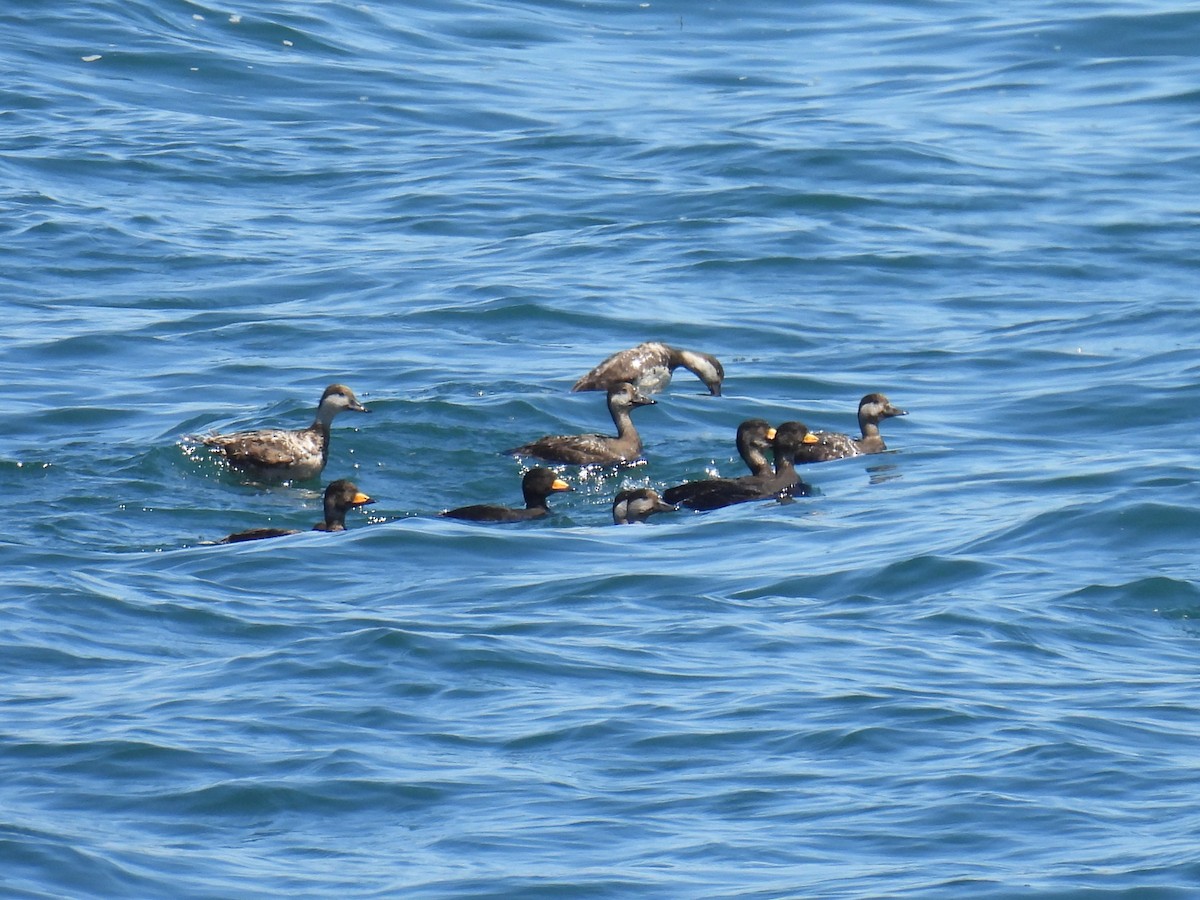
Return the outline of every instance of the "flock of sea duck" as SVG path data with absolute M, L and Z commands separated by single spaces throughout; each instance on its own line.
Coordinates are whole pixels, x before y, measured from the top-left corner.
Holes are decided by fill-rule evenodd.
M 805 496 L 812 490 L 800 478 L 794 466 L 882 452 L 886 448 L 878 427 L 883 418 L 907 415 L 877 392 L 863 396 L 858 408 L 859 438 L 836 432 L 813 432 L 800 422 L 788 421 L 775 428 L 762 419 L 750 419 L 738 426 L 736 444 L 750 474 L 731 478 L 707 478 L 666 488 L 661 495 L 652 488 L 621 489 L 611 504 L 614 524 L 641 522 L 654 514 L 686 507 L 700 512 L 757 500 Z M 696 374 L 714 396 L 720 396 L 724 371 L 718 359 L 708 354 L 650 341 L 610 356 L 577 382 L 572 391 L 604 390 L 617 434 L 548 435 L 504 452 L 553 462 L 579 465 L 632 463 L 642 456 L 642 443 L 630 416 L 634 408 L 657 403 L 646 394 L 662 391 L 670 382 L 674 370 L 683 366 Z M 347 386 L 333 383 L 323 392 L 313 424 L 298 430 L 268 429 L 202 436 L 194 439 L 224 458 L 230 467 L 260 480 L 306 480 L 319 476 L 329 459 L 330 424 L 341 411 L 369 412 Z M 525 507 L 479 504 L 443 511 L 442 516 L 476 522 L 518 522 L 548 515 L 550 494 L 573 488 L 550 468 L 534 467 L 521 480 Z M 320 531 L 344 531 L 347 511 L 375 502 L 349 480 L 332 481 L 324 493 L 324 519 L 313 527 Z M 298 533 L 291 529 L 260 528 L 229 535 L 219 543 L 233 543 Z

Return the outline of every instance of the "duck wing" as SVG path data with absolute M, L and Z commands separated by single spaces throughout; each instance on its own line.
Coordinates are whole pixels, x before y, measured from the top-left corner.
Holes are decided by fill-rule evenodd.
M 662 496 L 667 502 L 699 511 L 704 511 L 769 497 L 774 493 L 765 488 L 766 482 L 750 476 L 743 479 L 710 479 L 690 482 L 664 490 Z
M 206 437 L 203 442 L 220 450 L 233 465 L 269 468 L 294 466 L 309 459 L 315 454 L 320 456 L 321 450 L 318 436 L 307 430 L 293 431 L 278 429 L 270 429 Z
M 277 537 L 301 533 L 293 529 L 267 528 L 257 528 L 232 534 L 217 542 L 221 544 L 229 544 Z
M 533 456 L 548 461 L 582 465 L 604 463 L 620 463 L 630 461 L 628 457 L 614 446 L 618 439 L 603 434 L 581 434 L 547 436 L 525 445 L 504 452 L 511 455 Z
M 525 509 L 511 508 L 497 505 L 479 504 L 452 509 L 442 512 L 440 516 L 468 521 L 485 522 L 495 522 L 499 523 L 525 521 L 546 515 L 548 510 L 544 508 Z
M 862 451 L 851 437 L 845 434 L 832 432 L 813 432 L 817 439 L 816 443 L 805 443 L 799 445 L 794 458 L 796 463 L 810 463 L 840 459 L 860 455 Z

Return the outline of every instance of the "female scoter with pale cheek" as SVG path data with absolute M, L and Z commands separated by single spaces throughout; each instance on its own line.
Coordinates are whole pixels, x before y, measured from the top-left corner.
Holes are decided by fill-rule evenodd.
M 609 388 L 607 399 L 608 408 L 617 430 L 617 437 L 595 433 L 587 434 L 546 436 L 524 445 L 504 451 L 507 455 L 530 456 L 553 462 L 587 465 L 592 464 L 618 464 L 634 462 L 642 456 L 642 442 L 631 420 L 630 411 L 639 406 L 654 405 L 656 401 L 644 395 L 628 382 Z
M 652 488 L 623 489 L 615 497 L 612 508 L 614 524 L 632 524 L 645 521 L 650 516 L 659 512 L 675 511 L 679 508 L 664 501 L 657 491 Z
M 466 506 L 441 512 L 441 516 L 479 522 L 511 522 L 526 521 L 544 516 L 549 513 L 548 498 L 551 493 L 572 490 L 571 486 L 547 468 L 533 468 L 522 478 L 522 488 L 525 504 L 525 509 L 483 504 Z
M 313 425 L 300 430 L 268 429 L 202 436 L 197 439 L 222 455 L 231 467 L 265 480 L 305 480 L 318 477 L 328 461 L 330 442 L 330 426 L 334 417 L 344 411 L 369 412 L 346 385 L 334 384 L 326 388 L 321 398 Z
M 710 354 L 672 347 L 660 342 L 647 342 L 611 355 L 575 383 L 571 391 L 606 390 L 616 384 L 628 381 L 647 394 L 660 392 L 670 383 L 674 369 L 682 366 L 694 372 L 705 385 L 713 396 L 720 396 L 724 373 L 721 363 Z
M 350 509 L 374 503 L 374 499 L 359 491 L 356 485 L 351 481 L 342 479 L 330 483 L 325 491 L 323 500 L 324 520 L 316 524 L 312 530 L 317 531 L 332 532 L 345 530 L 345 516 Z M 301 533 L 296 529 L 258 528 L 229 535 L 217 543 L 228 544 Z
M 846 434 L 820 431 L 814 433 L 817 439 L 816 443 L 804 445 L 797 454 L 795 461 L 802 464 L 840 459 L 866 454 L 880 453 L 887 449 L 879 430 L 879 423 L 884 419 L 896 416 L 906 416 L 907 412 L 892 405 L 886 396 L 880 393 L 870 393 L 861 399 L 858 411 L 858 420 L 862 436 L 858 438 L 852 438 Z

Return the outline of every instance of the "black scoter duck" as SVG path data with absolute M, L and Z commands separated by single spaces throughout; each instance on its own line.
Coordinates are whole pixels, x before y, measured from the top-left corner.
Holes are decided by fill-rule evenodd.
M 571 391 L 606 390 L 616 384 L 629 381 L 645 394 L 661 392 L 671 381 L 673 370 L 681 366 L 693 371 L 706 386 L 712 396 L 720 396 L 724 373 L 721 363 L 710 354 L 686 349 L 675 348 L 660 342 L 647 342 L 611 355 L 575 383 Z
M 677 511 L 678 507 L 664 501 L 657 491 L 651 488 L 623 489 L 615 497 L 612 508 L 614 524 L 631 524 L 644 521 L 650 516 L 659 512 Z
M 483 504 L 466 506 L 441 512 L 441 516 L 479 522 L 512 522 L 525 521 L 547 515 L 549 511 L 548 498 L 550 493 L 573 490 L 571 486 L 560 478 L 551 470 L 539 467 L 529 470 L 522 479 L 522 489 L 526 506 L 522 509 Z
M 374 503 L 374 499 L 359 491 L 356 485 L 349 480 L 341 479 L 330 483 L 324 492 L 324 520 L 316 524 L 312 530 L 317 531 L 332 532 L 345 530 L 345 516 L 350 509 Z M 217 543 L 228 544 L 301 533 L 296 529 L 258 528 L 229 535 Z
M 323 393 L 312 425 L 300 430 L 268 429 L 202 436 L 198 439 L 224 456 L 230 466 L 261 479 L 274 480 L 305 480 L 317 477 L 327 464 L 330 442 L 330 424 L 335 416 L 343 411 L 369 412 L 347 386 L 332 383 Z
M 803 445 L 795 458 L 796 463 L 810 463 L 840 459 L 865 454 L 880 453 L 887 449 L 879 430 L 879 423 L 885 418 L 908 415 L 907 411 L 896 408 L 882 393 L 870 393 L 861 398 L 858 410 L 858 419 L 862 437 L 852 438 L 846 434 L 831 432 L 815 432 L 817 443 Z
M 631 410 L 639 406 L 654 405 L 656 401 L 644 395 L 631 384 L 624 383 L 608 388 L 607 404 L 617 431 L 617 437 L 599 434 L 545 436 L 525 445 L 506 450 L 506 454 L 530 456 L 553 462 L 587 465 L 592 464 L 618 464 L 636 461 L 642 455 L 642 442 L 631 420 Z
M 776 429 L 773 444 L 775 463 L 774 470 L 767 473 L 746 476 L 736 479 L 714 479 L 688 483 L 689 490 L 678 500 L 679 504 L 698 511 L 704 511 L 756 500 L 805 496 L 811 492 L 810 487 L 799 479 L 795 469 L 794 456 L 802 445 L 815 442 L 815 438 L 801 422 L 785 422 Z M 672 489 L 663 493 L 669 499 L 673 494 Z
M 741 423 L 737 428 L 736 442 L 739 454 L 749 469 L 751 475 L 738 478 L 710 479 L 689 482 L 666 489 L 662 495 L 669 504 L 684 504 L 686 498 L 711 492 L 714 488 L 714 483 L 720 481 L 740 482 L 749 478 L 770 476 L 773 472 L 772 466 L 765 456 L 766 451 L 772 449 L 776 431 L 763 419 L 751 419 Z

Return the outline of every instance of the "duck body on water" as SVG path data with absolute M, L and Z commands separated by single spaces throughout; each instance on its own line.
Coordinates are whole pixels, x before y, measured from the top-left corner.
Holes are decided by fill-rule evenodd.
M 858 410 L 858 419 L 861 437 L 855 438 L 843 433 L 815 431 L 816 442 L 803 445 L 797 453 L 795 462 L 802 464 L 840 459 L 867 454 L 880 453 L 887 449 L 879 429 L 880 422 L 886 418 L 908 415 L 907 411 L 894 407 L 882 393 L 870 393 L 861 398 Z
M 480 504 L 466 506 L 444 511 L 441 516 L 469 521 L 500 523 L 525 521 L 549 515 L 548 497 L 551 493 L 571 491 L 572 487 L 549 469 L 537 467 L 528 471 L 521 480 L 525 508 L 511 508 L 500 505 Z
M 665 490 L 663 494 L 665 500 L 698 511 L 707 511 L 756 500 L 775 498 L 785 499 L 809 494 L 811 490 L 808 485 L 801 481 L 795 470 L 794 457 L 802 445 L 815 443 L 815 436 L 801 423 L 793 421 L 784 423 L 777 429 L 761 432 L 765 436 L 770 434 L 775 460 L 774 468 L 733 479 L 709 479 L 690 482 Z M 760 424 L 752 419 L 739 428 L 739 437 L 750 438 L 760 433 Z
M 581 465 L 600 464 L 625 464 L 635 462 L 641 457 L 643 448 L 642 441 L 631 419 L 631 411 L 639 406 L 653 405 L 657 402 L 644 394 L 628 382 L 623 382 L 608 389 L 607 400 L 608 409 L 617 430 L 616 437 L 596 433 L 544 436 L 532 442 L 504 451 L 508 455 L 535 457 L 546 461 Z
M 334 532 L 346 530 L 345 517 L 350 509 L 372 504 L 375 500 L 359 490 L 352 481 L 341 479 L 329 484 L 324 493 L 323 500 L 324 519 L 313 526 L 312 531 Z M 257 528 L 231 534 L 217 543 L 223 544 L 236 543 L 303 533 L 297 529 Z
M 368 412 L 349 388 L 340 384 L 331 384 L 322 394 L 313 423 L 304 429 L 262 429 L 231 433 L 200 436 L 196 440 L 218 453 L 231 468 L 263 481 L 303 481 L 318 477 L 328 462 L 330 443 L 330 427 L 334 418 L 343 411 Z
M 749 475 L 731 478 L 703 479 L 685 483 L 668 488 L 662 493 L 665 502 L 686 506 L 693 509 L 718 508 L 707 503 L 719 503 L 719 498 L 724 490 L 736 496 L 742 485 L 752 479 L 769 477 L 774 471 L 765 454 L 772 449 L 776 431 L 765 420 L 756 418 L 742 422 L 737 428 L 736 443 L 739 454 L 749 470 Z

